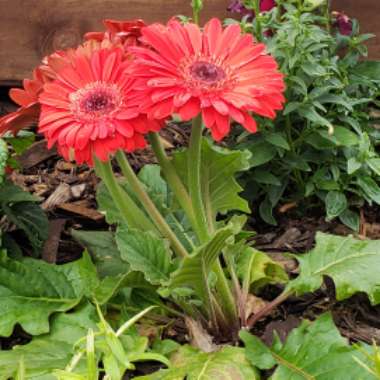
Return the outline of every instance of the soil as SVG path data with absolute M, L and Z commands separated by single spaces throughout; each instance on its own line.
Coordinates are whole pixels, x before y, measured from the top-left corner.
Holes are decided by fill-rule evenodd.
M 108 228 L 103 215 L 96 210 L 95 192 L 98 180 L 92 169 L 85 166 L 78 166 L 64 161 L 53 151 L 47 151 L 44 141 L 40 140 L 33 144 L 19 159 L 22 169 L 11 173 L 9 177 L 13 182 L 41 198 L 41 204 L 48 214 L 50 226 L 49 237 L 42 254 L 42 259 L 54 263 L 60 264 L 75 260 L 81 256 L 83 248 L 72 239 L 70 233 L 70 229 L 103 230 Z M 369 304 L 368 299 L 364 294 L 359 294 L 344 302 L 336 302 L 332 281 L 327 278 L 319 291 L 302 297 L 291 297 L 273 312 L 255 325 L 254 332 L 269 344 L 272 340 L 273 330 L 277 331 L 283 340 L 304 318 L 312 320 L 323 312 L 330 311 L 341 333 L 351 341 L 380 342 L 380 306 L 374 307 Z M 282 206 L 278 211 L 278 226 L 271 227 L 251 216 L 250 227 L 258 233 L 254 236 L 256 248 L 266 252 L 274 259 L 282 263 L 291 276 L 297 275 L 297 263 L 285 256 L 284 252 L 304 253 L 313 247 L 316 230 L 343 235 L 351 233 L 349 229 L 336 222 L 326 222 L 323 217 L 314 211 L 306 215 L 291 204 Z M 360 238 L 380 239 L 380 216 L 378 208 L 368 208 L 362 211 Z M 162 136 L 165 145 L 170 150 L 176 147 L 185 145 L 188 138 L 188 128 L 172 124 L 164 130 Z M 18 326 L 10 338 L 0 338 L 0 349 L 9 349 L 15 345 L 28 342 L 31 338 Z M 150 148 L 129 157 L 134 168 L 138 169 L 145 164 L 156 162 Z M 185 340 L 186 334 L 183 322 L 179 321 L 166 334 L 170 337 L 181 341 Z M 268 302 L 282 292 L 281 287 L 267 286 L 259 296 Z M 15 107 L 6 100 L 4 89 L 0 89 L 0 114 L 12 111 Z M 156 369 L 151 363 L 140 366 L 135 374 L 144 374 Z M 24 249 L 26 255 L 31 254 L 26 243 Z M 17 242 L 23 244 L 22 236 L 16 236 Z M 125 379 L 133 378 L 130 372 Z

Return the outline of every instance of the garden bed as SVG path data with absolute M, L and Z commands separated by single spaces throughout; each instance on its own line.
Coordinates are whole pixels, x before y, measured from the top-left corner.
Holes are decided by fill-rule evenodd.
M 106 32 L 94 32 L 92 24 L 83 23 L 82 4 L 72 1 L 70 21 L 62 21 L 59 9 L 50 19 L 45 2 L 34 10 L 38 43 L 26 49 L 31 62 L 48 54 L 20 88 L 0 91 L 0 230 L 0 380 L 120 380 L 127 379 L 150 380 L 220 379 L 231 380 L 379 380 L 380 286 L 378 270 L 380 263 L 380 62 L 367 58 L 368 34 L 362 34 L 357 22 L 341 12 L 333 12 L 325 0 L 254 0 L 250 3 L 232 2 L 229 10 L 241 15 L 241 20 L 213 18 L 200 27 L 201 0 L 193 0 L 192 19 L 184 16 L 164 24 L 145 25 L 142 20 L 104 21 Z M 3 66 L 8 79 L 17 81 L 29 65 L 14 56 L 19 65 Z M 220 9 L 218 0 L 207 3 L 202 18 Z M 168 10 L 159 2 L 160 11 L 152 16 L 163 18 Z M 95 2 L 99 13 L 106 3 Z M 75 49 L 55 51 L 73 44 Z M 172 1 L 179 11 L 183 3 Z M 20 18 L 19 9 L 11 17 Z
M 27 168 L 13 173 L 10 178 L 25 190 L 41 198 L 42 204 L 51 204 L 45 209 L 49 216 L 49 237 L 45 244 L 41 258 L 51 263 L 62 264 L 77 260 L 82 256 L 83 247 L 71 237 L 71 229 L 104 230 L 108 227 L 103 215 L 98 212 L 95 199 L 98 180 L 93 170 L 87 167 L 78 167 L 64 161 L 53 152 L 48 151 L 41 140 L 32 145 L 21 157 L 21 162 L 27 162 Z M 351 343 L 363 341 L 369 344 L 375 342 L 380 343 L 380 306 L 372 307 L 364 294 L 353 297 L 347 301 L 337 302 L 333 283 L 327 278 L 321 290 L 315 293 L 300 297 L 291 297 L 273 313 L 262 320 L 256 326 L 253 332 L 267 344 L 271 346 L 275 330 L 284 342 L 290 331 L 299 326 L 303 319 L 314 320 L 322 314 L 328 311 L 332 313 L 334 320 L 342 335 L 349 339 Z M 279 226 L 273 227 L 263 224 L 259 217 L 253 213 L 249 221 L 249 228 L 258 233 L 253 237 L 256 248 L 266 253 L 277 262 L 284 266 L 289 276 L 296 276 L 298 272 L 296 260 L 284 255 L 284 252 L 301 253 L 310 251 L 315 243 L 315 233 L 319 231 L 345 236 L 352 233 L 347 227 L 337 222 L 326 222 L 323 214 L 313 211 L 310 216 L 291 207 L 288 211 L 279 213 Z M 380 239 L 379 209 L 375 206 L 363 208 L 362 230 L 359 238 Z M 164 135 L 168 147 L 185 146 L 189 133 L 189 128 L 173 125 Z M 6 350 L 20 344 L 26 344 L 33 337 L 17 327 L 10 338 L 0 338 L 1 348 Z M 174 325 L 162 333 L 162 337 L 171 338 L 183 343 L 187 342 L 186 327 L 179 319 Z M 139 170 L 143 165 L 157 162 L 149 149 L 130 157 L 135 169 Z M 138 366 L 136 371 L 127 374 L 124 379 L 131 379 L 135 376 L 151 373 L 159 368 L 156 363 L 147 363 Z M 265 301 L 271 301 L 280 293 L 281 288 L 269 287 L 259 296 Z M 144 333 L 152 339 L 156 337 L 156 330 L 148 330 Z M 22 157 L 35 157 L 35 161 L 26 160 Z M 25 241 L 26 253 L 30 249 Z M 52 194 L 60 195 L 52 198 Z M 64 190 L 58 190 L 64 185 Z

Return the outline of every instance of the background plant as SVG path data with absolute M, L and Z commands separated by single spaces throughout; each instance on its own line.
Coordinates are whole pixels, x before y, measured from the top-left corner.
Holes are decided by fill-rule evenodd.
M 250 200 L 259 203 L 260 216 L 266 223 L 277 224 L 272 210 L 280 203 L 297 202 L 302 210 L 304 205 L 316 207 L 324 203 L 327 220 L 337 218 L 356 231 L 359 226 L 358 208 L 366 204 L 380 204 L 379 169 L 380 160 L 376 149 L 380 137 L 370 111 L 371 107 L 379 105 L 377 98 L 380 92 L 380 63 L 371 61 L 361 62 L 360 58 L 368 52 L 364 43 L 371 35 L 360 35 L 357 21 L 352 22 L 352 34 L 343 36 L 334 25 L 326 2 L 316 4 L 300 1 L 277 1 L 277 6 L 267 13 L 262 13 L 251 22 L 246 18 L 241 22 L 244 27 L 266 42 L 269 51 L 274 55 L 286 77 L 287 89 L 286 93 L 287 105 L 274 121 L 260 120 L 260 132 L 254 135 L 240 134 L 238 148 L 247 148 L 253 153 L 250 173 L 242 178 L 245 187 L 250 189 L 245 193 Z
M 15 154 L 19 154 L 34 141 L 34 135 L 26 133 L 17 138 L 7 137 L 0 139 L 0 213 L 1 223 L 0 230 L 1 246 L 10 249 L 13 255 L 22 255 L 21 249 L 9 232 L 12 230 L 19 230 L 30 244 L 29 251 L 32 255 L 39 256 L 44 242 L 48 236 L 48 220 L 45 213 L 38 204 L 39 199 L 15 185 L 11 181 L 6 178 L 6 171 L 18 166 Z

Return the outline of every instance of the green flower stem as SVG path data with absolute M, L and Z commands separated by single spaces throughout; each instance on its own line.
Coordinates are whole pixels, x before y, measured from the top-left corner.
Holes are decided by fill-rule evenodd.
M 205 208 L 202 197 L 202 190 L 200 174 L 201 172 L 201 159 L 202 137 L 202 130 L 203 128 L 201 115 L 198 115 L 193 121 L 188 154 L 188 184 L 190 196 L 192 202 L 199 234 L 199 238 L 201 242 L 206 242 L 209 238 L 208 224 L 205 212 Z
M 289 115 L 286 115 L 286 122 L 285 127 L 288 144 L 289 144 L 291 152 L 295 155 L 296 155 L 296 151 L 292 135 L 292 128 L 291 121 Z M 296 181 L 301 189 L 304 189 L 304 184 L 301 173 L 300 173 L 299 169 L 295 168 L 294 167 L 293 172 Z
M 191 3 L 193 10 L 193 21 L 195 24 L 199 24 L 199 14 L 201 10 L 203 7 L 203 0 L 192 0 L 192 3 Z
M 256 37 L 258 41 L 262 41 L 262 27 L 261 23 L 260 4 L 260 0 L 254 0 L 253 2 L 253 6 L 255 14 L 256 35 Z
M 246 304 L 247 304 L 245 295 L 240 284 L 235 268 L 235 266 L 231 257 L 228 253 L 224 252 L 223 257 L 230 275 L 233 286 L 234 294 L 236 298 L 234 303 L 236 306 L 238 315 L 243 326 L 246 322 Z
M 201 159 L 202 137 L 202 119 L 200 114 L 193 121 L 192 130 L 190 139 L 188 159 L 188 182 L 190 195 L 197 221 L 197 225 L 200 232 L 199 238 L 201 242 L 205 242 L 211 237 L 208 228 L 208 224 L 205 212 L 205 207 L 202 196 L 201 175 Z M 213 270 L 216 274 L 217 278 L 217 289 L 221 299 L 221 304 L 223 308 L 227 313 L 227 316 L 230 321 L 237 321 L 237 312 L 234 297 L 226 277 L 218 259 L 213 266 Z
M 170 160 L 167 156 L 157 133 L 150 133 L 149 138 L 152 148 L 159 163 L 164 176 L 170 187 L 188 218 L 200 241 L 205 243 L 210 237 L 207 228 L 207 222 L 199 223 L 193 208 L 194 200 L 189 195 Z M 214 266 L 213 269 L 217 276 L 217 286 L 221 299 L 220 303 L 227 312 L 230 320 L 236 321 L 237 317 L 237 311 L 235 305 L 234 298 L 219 261 L 217 261 Z M 194 178 L 198 179 L 194 185 L 201 198 L 200 188 L 200 166 L 202 127 L 201 119 L 197 118 L 194 124 L 198 124 L 197 130 L 194 135 L 194 128 L 192 132 L 193 156 L 198 156 L 194 159 L 189 160 L 189 169 L 193 174 L 196 167 L 197 171 Z M 201 202 L 201 210 L 204 215 L 203 201 Z
M 199 235 L 199 233 L 194 212 L 192 205 L 191 199 L 184 185 L 167 155 L 166 154 L 158 133 L 150 133 L 148 137 L 152 148 L 154 152 L 162 171 L 163 175 L 168 183 L 171 189 L 174 193 L 181 207 L 184 211 L 197 235 Z
M 331 23 L 330 6 L 330 0 L 326 0 L 325 9 L 326 27 L 327 31 L 330 32 L 331 30 Z
M 153 224 L 135 203 L 129 195 L 121 188 L 114 175 L 110 161 L 102 162 L 95 157 L 95 165 L 96 171 L 105 184 L 112 198 L 128 226 L 145 230 L 150 230 L 157 231 Z
M 227 314 L 228 319 L 234 324 L 238 322 L 238 317 L 235 299 L 234 297 L 227 279 L 225 275 L 219 260 L 217 260 L 213 266 L 213 270 L 217 277 L 217 282 L 216 287 L 218 292 L 220 296 L 220 303 Z
M 129 163 L 124 153 L 119 150 L 116 154 L 116 158 L 121 168 L 122 172 L 148 214 L 150 216 L 159 232 L 170 241 L 171 246 L 177 255 L 184 257 L 189 255 L 175 234 L 169 226 L 145 190 Z

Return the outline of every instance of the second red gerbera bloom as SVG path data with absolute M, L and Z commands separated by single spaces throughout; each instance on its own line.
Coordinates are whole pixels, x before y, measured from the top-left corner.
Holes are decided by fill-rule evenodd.
M 16 135 L 18 131 L 38 121 L 39 108 L 38 99 L 38 94 L 42 91 L 43 85 L 47 80 L 47 79 L 39 68 L 36 68 L 33 73 L 33 79 L 24 79 L 22 89 L 18 88 L 12 88 L 9 93 L 10 98 L 21 107 L 17 109 L 17 110 L 0 118 L 0 136 L 4 135 L 5 133 L 10 132 L 14 135 Z
M 219 19 L 212 19 L 205 26 L 202 32 L 197 25 L 190 23 L 182 25 L 179 21 L 170 21 L 167 26 L 155 24 L 142 29 L 143 41 L 148 47 L 130 47 L 135 57 L 132 72 L 138 79 L 136 87 L 135 102 L 140 104 L 142 111 L 147 113 L 149 118 L 165 118 L 177 112 L 183 120 L 189 120 L 202 112 L 204 123 L 210 129 L 215 140 L 220 140 L 229 133 L 231 118 L 241 124 L 250 132 L 256 132 L 256 123 L 249 112 L 274 119 L 276 110 L 282 109 L 284 101 L 283 92 L 285 88 L 283 76 L 278 70 L 276 61 L 265 53 L 265 45 L 254 43 L 252 35 L 242 35 L 239 24 L 230 25 L 223 30 Z
M 136 106 L 130 104 L 128 98 L 133 85 L 133 80 L 124 73 L 130 62 L 123 53 L 122 48 L 91 41 L 71 52 L 67 61 L 57 66 L 56 79 L 44 85 L 44 89 L 39 98 L 41 105 L 41 112 L 39 126 L 39 132 L 44 134 L 48 142 L 48 148 L 57 143 L 59 152 L 68 160 L 73 158 L 79 163 L 88 162 L 91 166 L 94 155 L 102 161 L 106 161 L 112 153 L 120 149 L 130 152 L 145 146 L 144 134 L 150 131 L 157 131 L 161 124 L 157 121 L 147 121 L 146 115 L 141 115 Z
M 15 135 L 22 129 L 38 122 L 40 110 L 40 105 L 38 100 L 39 96 L 43 89 L 44 84 L 55 79 L 55 72 L 51 67 L 56 67 L 67 60 L 66 53 L 62 51 L 58 51 L 44 58 L 41 65 L 36 68 L 33 72 L 33 79 L 23 79 L 23 88 L 12 88 L 9 92 L 9 96 L 14 102 L 20 106 L 16 111 L 8 114 L 0 118 L 0 136 L 2 136 L 8 132 L 9 132 Z

